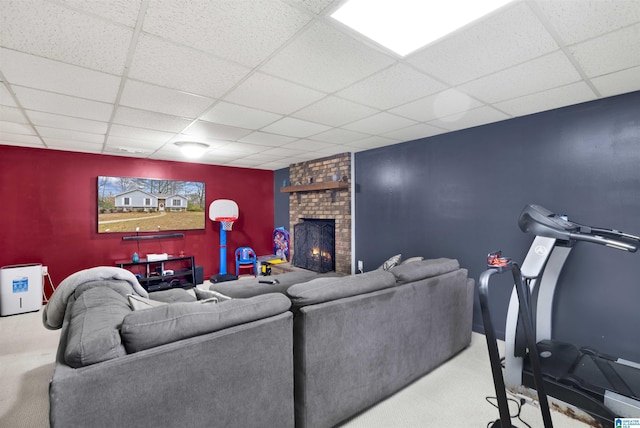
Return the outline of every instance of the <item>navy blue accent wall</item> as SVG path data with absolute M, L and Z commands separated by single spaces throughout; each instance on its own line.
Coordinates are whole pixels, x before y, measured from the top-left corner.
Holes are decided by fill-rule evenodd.
M 567 215 L 579 223 L 617 229 L 640 236 L 640 91 L 551 111 L 355 154 L 356 187 L 355 204 L 356 260 L 363 260 L 365 271 L 374 269 L 392 255 L 457 258 L 476 281 L 485 267 L 487 253 L 498 250 L 522 263 L 533 237 L 520 231 L 516 223 L 524 204 L 534 203 Z M 640 362 L 640 253 L 627 253 L 581 242 L 572 253 L 561 278 L 554 311 L 554 337 Z M 493 276 L 491 284 L 491 308 L 498 335 L 504 338 L 504 325 L 512 281 L 508 275 Z M 474 311 L 474 331 L 483 331 L 477 296 Z
M 285 168 L 274 171 L 274 228 L 283 227 L 289 231 L 289 193 L 281 193 L 279 188 L 284 187 L 283 182 L 289 180 L 289 168 Z

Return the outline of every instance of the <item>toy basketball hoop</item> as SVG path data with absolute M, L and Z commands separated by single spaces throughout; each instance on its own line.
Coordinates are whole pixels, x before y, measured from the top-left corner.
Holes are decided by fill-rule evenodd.
M 220 273 L 210 278 L 212 282 L 219 282 L 237 279 L 237 276 L 227 273 L 227 253 L 226 232 L 232 230 L 233 224 L 239 217 L 239 212 L 237 203 L 231 200 L 225 199 L 221 199 L 211 202 L 209 209 L 209 219 L 220 223 Z

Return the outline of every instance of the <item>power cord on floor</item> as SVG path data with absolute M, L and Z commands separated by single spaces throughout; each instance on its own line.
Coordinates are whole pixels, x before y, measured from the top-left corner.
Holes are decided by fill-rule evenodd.
M 517 407 L 517 412 L 515 415 L 511 415 L 511 410 L 509 413 L 511 419 L 516 418 L 521 422 L 528 428 L 533 428 L 521 418 L 521 413 L 522 405 L 526 403 L 524 399 L 517 400 L 513 398 L 507 398 L 508 403 L 510 401 L 515 403 Z M 497 397 L 490 397 L 488 396 L 484 399 L 491 405 L 498 409 L 497 401 Z M 500 358 L 500 365 L 505 369 L 505 357 Z M 488 428 L 493 424 L 499 421 L 499 419 L 492 421 L 488 422 L 487 427 Z M 495 403 L 491 401 L 494 399 Z M 500 427 L 503 428 L 508 428 L 506 427 Z
M 529 428 L 533 428 L 521 418 L 521 414 L 522 406 L 525 402 L 524 398 L 519 401 L 513 398 L 507 398 L 507 400 L 516 404 L 517 408 L 517 412 L 515 415 L 511 415 L 511 411 L 509 412 L 511 419 L 517 418 L 522 424 Z M 497 401 L 497 397 L 490 397 L 488 396 L 484 398 L 486 401 L 497 409 L 498 409 Z M 491 421 L 487 424 L 487 428 L 491 425 L 498 421 L 498 420 Z M 495 404 L 492 400 L 496 401 Z M 505 426 L 501 428 L 506 428 Z

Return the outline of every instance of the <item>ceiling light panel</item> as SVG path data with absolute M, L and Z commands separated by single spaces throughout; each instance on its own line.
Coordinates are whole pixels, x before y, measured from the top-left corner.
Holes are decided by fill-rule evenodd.
M 509 2 L 511 0 L 486 0 L 480 1 L 458 0 L 435 1 L 397 0 L 349 0 L 330 16 L 349 27 L 402 56 L 406 55 L 476 20 Z

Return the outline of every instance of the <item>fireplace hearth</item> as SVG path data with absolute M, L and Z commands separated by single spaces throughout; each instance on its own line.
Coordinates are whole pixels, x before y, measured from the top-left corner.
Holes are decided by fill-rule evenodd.
M 294 225 L 294 253 L 292 263 L 294 266 L 321 273 L 329 272 L 335 270 L 335 220 L 329 219 L 312 219 L 304 218 L 301 222 Z

